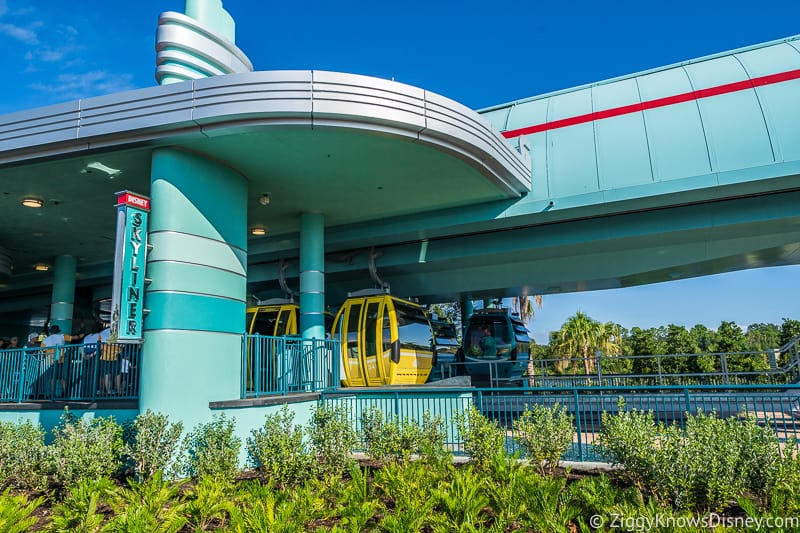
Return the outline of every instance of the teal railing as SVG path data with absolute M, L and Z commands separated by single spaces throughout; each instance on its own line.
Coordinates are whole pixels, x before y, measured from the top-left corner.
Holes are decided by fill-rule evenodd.
M 523 385 L 541 387 L 566 388 L 587 386 L 604 387 L 637 386 L 784 384 L 800 382 L 800 336 L 792 339 L 782 347 L 767 351 L 623 356 L 610 356 L 598 352 L 586 358 L 531 359 L 525 377 L 510 379 L 501 377 L 508 374 L 503 367 L 514 363 L 506 361 L 489 361 L 480 363 L 488 368 L 488 383 L 490 387 Z M 471 363 L 448 362 L 441 365 L 441 373 L 444 378 L 466 374 Z
M 563 455 L 564 460 L 588 461 L 605 459 L 598 445 L 602 413 L 617 413 L 621 404 L 626 411 L 634 409 L 652 412 L 656 422 L 684 425 L 686 413 L 713 412 L 722 417 L 754 416 L 759 424 L 772 428 L 780 441 L 800 437 L 800 384 L 787 385 L 706 386 L 622 387 L 518 388 L 476 388 L 429 387 L 404 390 L 343 390 L 323 392 L 321 401 L 346 407 L 355 428 L 360 427 L 362 414 L 373 406 L 380 409 L 385 415 L 421 421 L 425 412 L 440 416 L 445 423 L 449 448 L 456 454 L 464 454 L 463 440 L 456 429 L 455 417 L 473 405 L 488 418 L 495 421 L 506 433 L 506 446 L 509 453 L 517 451 L 512 422 L 533 405 L 563 406 L 573 418 L 574 435 L 572 447 Z
M 257 335 L 242 335 L 242 367 L 241 398 L 250 398 L 272 395 L 284 395 L 297 392 L 314 392 L 336 388 L 340 383 L 340 368 L 338 363 L 339 341 L 324 339 L 304 339 L 297 337 L 283 337 L 265 336 Z
M 61 345 L 49 348 L 27 348 L 0 350 L 0 402 L 53 401 L 93 401 L 99 399 L 137 399 L 139 394 L 140 368 L 140 345 L 98 343 L 88 344 Z

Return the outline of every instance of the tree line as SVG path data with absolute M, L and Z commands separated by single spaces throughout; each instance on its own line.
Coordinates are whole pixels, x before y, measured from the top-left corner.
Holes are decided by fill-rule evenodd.
M 674 324 L 649 328 L 633 327 L 629 329 L 611 322 L 602 323 L 579 311 L 567 320 L 558 331 L 551 332 L 549 344 L 532 347 L 532 359 L 547 361 L 554 371 L 564 373 L 595 373 L 596 353 L 600 353 L 604 373 L 655 373 L 659 364 L 655 358 L 626 359 L 618 356 L 638 356 L 682 354 L 701 354 L 696 357 L 663 358 L 661 371 L 671 373 L 720 371 L 720 358 L 702 354 L 723 353 L 733 354 L 726 359 L 730 371 L 757 371 L 769 369 L 774 351 L 800 334 L 800 321 L 783 317 L 781 325 L 766 323 L 751 324 L 744 329 L 733 321 L 723 321 L 715 331 L 700 323 L 690 328 Z

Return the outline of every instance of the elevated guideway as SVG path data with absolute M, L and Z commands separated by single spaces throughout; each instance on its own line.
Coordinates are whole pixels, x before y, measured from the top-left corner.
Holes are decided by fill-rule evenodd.
M 785 39 L 498 106 L 480 111 L 506 138 L 531 150 L 532 190 L 526 197 L 385 220 L 379 225 L 354 225 L 330 228 L 327 243 L 342 263 L 330 265 L 329 278 L 352 286 L 367 264 L 357 249 L 373 245 L 383 247 L 379 267 L 400 294 L 424 295 L 433 300 L 470 290 L 475 297 L 612 288 L 750 268 L 800 263 L 800 68 L 800 36 Z M 288 247 L 265 241 L 251 246 L 251 281 L 274 277 L 269 258 L 286 253 Z

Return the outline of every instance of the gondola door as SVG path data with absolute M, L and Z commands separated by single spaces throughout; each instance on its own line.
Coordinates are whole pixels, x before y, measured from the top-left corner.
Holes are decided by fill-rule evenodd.
M 366 298 L 362 321 L 362 329 L 363 339 L 361 357 L 365 379 L 368 386 L 379 386 L 385 383 L 382 355 L 383 351 L 382 339 L 382 308 L 385 307 L 383 297 Z
M 346 301 L 339 310 L 334 323 L 333 338 L 340 341 L 340 349 L 341 381 L 342 385 L 347 387 L 360 386 L 367 386 L 364 378 L 362 361 L 360 356 L 361 350 L 361 314 L 364 304 L 360 301 Z

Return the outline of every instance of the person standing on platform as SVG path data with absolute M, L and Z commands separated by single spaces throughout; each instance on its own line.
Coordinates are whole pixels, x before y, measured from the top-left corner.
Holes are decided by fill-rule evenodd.
M 120 389 L 120 384 L 121 376 L 119 376 L 117 371 L 120 346 L 110 342 L 110 324 L 104 323 L 105 328 L 99 333 L 99 339 L 101 343 L 100 365 L 101 385 L 100 389 L 102 394 L 110 396 L 114 390 Z M 111 375 L 115 375 L 115 387 L 112 389 Z
M 45 349 L 45 356 L 51 367 L 50 390 L 51 396 L 55 396 L 55 381 L 58 380 L 61 386 L 61 394 L 66 396 L 66 381 L 69 369 L 69 357 L 62 346 L 66 343 L 81 339 L 83 335 L 72 335 L 62 334 L 59 325 L 53 325 L 50 329 L 50 334 L 41 342 L 41 347 Z

